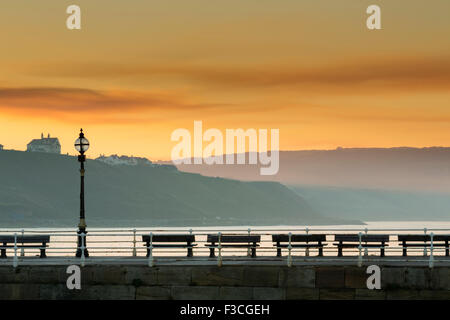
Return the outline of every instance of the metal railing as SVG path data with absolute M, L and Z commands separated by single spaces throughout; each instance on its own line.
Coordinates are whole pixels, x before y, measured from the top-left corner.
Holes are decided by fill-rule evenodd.
M 74 258 L 77 249 L 81 250 L 81 256 L 77 261 L 83 266 L 94 258 L 128 258 L 137 261 L 146 261 L 150 267 L 155 266 L 157 260 L 161 260 L 182 256 L 186 260 L 197 260 L 216 261 L 218 266 L 222 266 L 224 260 L 237 261 L 243 260 L 252 261 L 285 261 L 288 266 L 292 266 L 294 262 L 315 261 L 354 261 L 358 266 L 362 266 L 364 261 L 379 259 L 383 261 L 389 261 L 407 263 L 427 263 L 431 269 L 438 262 L 450 262 L 450 258 L 446 254 L 449 249 L 441 245 L 437 246 L 433 238 L 437 235 L 450 235 L 450 229 L 446 228 L 423 229 L 415 228 L 396 228 L 392 229 L 370 228 L 333 228 L 309 227 L 303 228 L 287 227 L 267 228 L 263 227 L 243 228 L 236 227 L 212 228 L 200 227 L 202 228 L 137 228 L 115 229 L 90 229 L 87 234 L 81 233 L 81 246 L 77 247 L 77 230 L 63 229 L 44 230 L 40 229 L 8 229 L 0 230 L 1 235 L 14 235 L 14 246 L 5 246 L 0 244 L 0 248 L 8 254 L 13 254 L 12 265 L 16 268 L 19 264 L 38 263 L 46 264 L 46 259 L 32 259 L 35 250 L 45 249 L 49 258 Z M 154 234 L 184 234 L 195 235 L 195 253 L 193 257 L 186 257 L 186 247 L 165 249 L 154 246 L 153 239 Z M 223 248 L 221 238 L 225 234 L 256 235 L 261 235 L 261 242 L 257 249 L 258 258 L 250 258 L 250 247 L 242 248 Z M 315 234 L 326 234 L 326 240 L 323 244 L 323 258 L 314 255 L 318 249 L 314 248 L 297 248 L 292 245 L 291 237 L 296 234 L 310 235 Z M 413 234 L 430 235 L 430 243 L 422 247 L 408 247 L 409 256 L 402 257 L 403 245 L 395 238 L 402 234 Z M 355 248 L 348 248 L 344 257 L 337 257 L 337 248 L 334 244 L 334 234 L 350 233 L 359 235 L 359 245 Z M 37 245 L 25 251 L 24 243 L 18 242 L 18 234 L 22 236 L 31 235 L 47 235 L 51 237 L 47 247 Z M 389 241 L 388 246 L 366 246 L 361 236 L 371 234 L 389 234 Z M 289 238 L 284 257 L 276 257 L 276 247 L 270 237 L 274 234 L 287 234 Z M 214 258 L 209 258 L 209 248 L 206 239 L 208 234 L 218 234 L 218 255 Z M 145 245 L 141 238 L 150 235 L 149 246 Z M 385 249 L 385 257 L 379 257 L 379 249 Z M 84 252 L 85 247 L 89 250 L 89 258 L 85 257 Z M 8 263 L 9 259 L 0 259 L 0 264 Z

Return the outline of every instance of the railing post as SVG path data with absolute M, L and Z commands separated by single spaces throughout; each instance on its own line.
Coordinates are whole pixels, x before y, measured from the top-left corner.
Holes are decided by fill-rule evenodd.
M 192 242 L 188 242 L 187 245 L 191 247 L 188 247 L 187 249 L 187 257 L 193 257 L 193 249 Z M 193 232 L 192 228 L 190 228 L 189 231 L 189 235 L 192 236 Z
M 223 266 L 222 265 L 222 261 L 221 248 L 222 250 L 221 243 L 221 232 L 218 232 L 218 262 L 217 262 L 219 267 Z
M 288 258 L 287 263 L 288 267 L 291 267 L 292 265 L 292 257 L 291 252 L 292 248 L 291 241 L 292 234 L 293 233 L 289 232 L 289 236 L 288 253 Z
M 135 257 L 137 256 L 136 247 L 136 229 L 133 229 L 133 245 L 132 256 Z
M 85 265 L 85 239 L 86 235 L 83 231 L 80 235 L 81 237 L 81 266 L 84 267 Z
M 21 257 L 25 256 L 24 249 L 24 243 L 22 242 L 22 244 L 20 256 L 23 256 Z M 22 237 L 22 241 L 23 241 L 24 237 L 24 229 L 21 230 Z
M 17 233 L 15 233 L 14 236 L 14 251 L 13 266 L 15 269 L 18 265 L 17 248 Z
M 366 246 L 364 250 L 364 256 L 368 256 L 368 247 Z M 365 235 L 369 234 L 368 233 L 368 228 L 365 228 L 364 231 L 365 231 Z M 367 241 L 366 244 L 367 246 Z
M 151 231 L 149 237 L 150 237 L 149 242 L 148 253 L 149 251 L 148 265 L 149 267 L 153 267 L 154 265 L 153 253 L 152 252 L 153 246 L 152 242 L 153 234 Z
M 429 264 L 429 268 L 433 268 L 434 264 L 433 249 L 433 239 L 434 235 L 433 232 L 431 232 L 430 237 L 430 253 Z
M 250 257 L 251 255 L 250 241 L 249 243 L 248 241 L 248 245 L 249 245 L 247 249 L 247 256 Z M 248 228 L 248 236 L 250 236 L 251 230 L 251 228 Z
M 362 234 L 363 233 L 359 232 L 359 243 L 358 250 L 359 248 L 358 263 L 358 267 L 361 267 L 362 265 Z
M 309 256 L 309 247 L 306 247 L 305 254 L 305 256 Z M 307 226 L 305 230 L 306 231 L 306 235 L 310 234 L 309 233 L 309 230 Z M 308 240 L 306 242 L 308 245 Z
M 424 256 L 427 256 L 427 251 L 426 242 L 427 242 L 425 237 L 424 245 L 425 243 L 423 253 Z M 427 228 L 424 228 L 424 233 L 426 236 L 427 232 Z

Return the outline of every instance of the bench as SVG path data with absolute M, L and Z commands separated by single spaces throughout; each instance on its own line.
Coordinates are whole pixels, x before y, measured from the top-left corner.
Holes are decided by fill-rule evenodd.
M 384 248 L 389 245 L 385 243 L 389 241 L 389 235 L 370 235 L 363 234 L 361 237 L 361 244 L 363 248 L 373 247 L 375 248 L 380 247 L 380 256 L 383 257 L 385 256 L 385 252 Z M 335 241 L 338 241 L 337 248 L 338 246 L 338 256 L 341 257 L 343 256 L 343 248 L 359 248 L 359 234 L 336 234 L 335 237 Z M 374 244 L 378 242 L 380 244 Z
M 47 243 L 50 242 L 50 235 L 18 235 L 16 244 L 17 248 L 35 248 L 40 249 L 40 258 L 46 258 L 46 254 L 45 251 L 47 247 Z M 14 248 L 15 239 L 15 235 L 0 235 L 0 243 L 2 243 L 1 249 L 1 253 L 0 258 L 7 258 L 6 251 L 7 248 Z
M 228 248 L 232 247 L 239 248 L 246 248 L 251 249 L 251 256 L 252 258 L 256 257 L 256 249 L 259 245 L 260 239 L 260 235 L 220 235 L 220 242 L 221 248 Z M 215 257 L 215 248 L 219 247 L 217 243 L 219 242 L 219 235 L 215 234 L 216 235 L 208 235 L 206 241 L 210 243 L 204 246 L 209 247 L 210 251 L 210 257 Z
M 398 241 L 402 243 L 403 251 L 403 256 L 407 256 L 407 248 L 410 247 L 422 247 L 422 248 L 431 246 L 431 235 L 398 235 Z M 449 247 L 450 235 L 433 235 L 433 247 L 445 247 L 445 255 L 449 257 Z M 415 243 L 407 243 L 412 241 L 415 241 Z M 419 241 L 421 243 L 416 243 Z
M 187 257 L 193 257 L 193 247 L 197 245 L 192 243 L 195 242 L 195 235 L 169 234 L 154 234 L 151 239 L 152 247 L 155 248 L 187 248 Z M 150 255 L 150 235 L 142 235 L 142 241 L 146 243 L 147 251 L 147 257 L 151 256 Z
M 323 246 L 322 242 L 326 242 L 326 235 L 322 234 L 305 235 L 301 235 L 293 234 L 290 239 L 292 249 L 293 248 L 318 248 L 318 255 L 323 257 Z M 289 234 L 273 234 L 272 237 L 272 241 L 276 243 L 274 245 L 277 249 L 277 257 L 281 257 L 282 248 L 289 248 Z M 314 241 L 316 243 L 310 243 Z

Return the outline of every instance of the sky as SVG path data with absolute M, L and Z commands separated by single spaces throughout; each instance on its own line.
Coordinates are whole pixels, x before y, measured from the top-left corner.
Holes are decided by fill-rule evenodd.
M 58 0 L 4 0 L 0 5 L 0 142 L 7 149 L 24 150 L 29 140 L 48 133 L 60 139 L 63 153 L 75 154 L 73 143 L 81 126 L 92 145 L 87 156 L 96 157 L 100 154 L 121 154 L 147 157 L 153 160 L 167 160 L 175 143 L 170 140 L 171 133 L 178 128 L 193 130 L 193 120 L 203 120 L 203 128 L 279 129 L 281 150 L 328 149 L 340 147 L 450 146 L 450 0 L 400 0 L 392 1 L 370 0 L 220 0 L 116 1 Z M 66 8 L 73 4 L 80 5 L 82 14 L 82 30 L 66 29 Z M 374 3 L 381 7 L 382 30 L 368 30 L 366 8 Z

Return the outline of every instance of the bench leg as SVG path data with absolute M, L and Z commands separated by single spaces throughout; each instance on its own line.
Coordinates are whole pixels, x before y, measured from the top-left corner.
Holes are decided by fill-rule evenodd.
M 450 252 L 449 247 L 449 242 L 447 240 L 445 243 L 446 249 L 445 253 L 446 251 L 446 256 L 449 256 L 449 250 Z
M 319 246 L 318 252 L 318 256 L 321 256 L 322 258 L 323 254 L 323 247 L 321 243 L 319 241 L 320 248 Z
M 280 242 L 277 242 L 277 257 L 281 257 L 281 251 Z
M 209 257 L 211 258 L 215 257 L 215 248 L 211 248 L 210 246 L 210 253 Z
M 1 254 L 0 258 L 7 258 L 6 253 L 6 249 L 1 249 Z
M 146 241 L 147 252 L 146 257 L 149 257 L 150 255 L 150 251 L 149 247 L 150 245 L 149 240 L 147 243 Z
M 403 251 L 403 256 L 407 256 L 407 249 L 405 241 L 403 243 L 402 241 Z
M 251 248 L 252 254 L 251 252 L 251 257 L 254 258 L 256 257 L 256 243 L 254 243 L 252 249 Z
M 385 247 L 384 249 L 385 244 L 383 241 L 382 244 L 380 251 L 380 256 L 383 257 L 385 256 Z
M 44 242 L 43 241 L 42 246 L 45 248 L 41 248 L 40 251 L 40 258 L 44 258 L 48 257 L 46 256 L 46 252 L 44 251 L 46 251 L 45 246 L 46 248 L 46 243 Z
M 188 247 L 187 252 L 187 257 L 193 257 L 193 249 L 192 247 Z M 189 246 L 191 246 L 191 243 L 188 243 Z
M 342 243 L 341 241 L 338 245 L 338 257 L 342 257 L 343 256 L 343 252 Z

